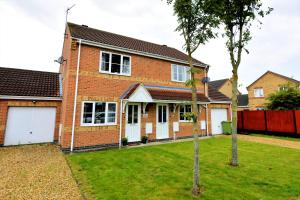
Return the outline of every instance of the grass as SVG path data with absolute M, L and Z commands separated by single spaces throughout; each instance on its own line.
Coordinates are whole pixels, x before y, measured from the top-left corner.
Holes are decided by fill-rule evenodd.
M 295 137 L 285 136 L 281 135 L 283 136 L 276 135 L 264 134 L 255 133 L 251 133 L 247 135 L 254 136 L 263 137 L 270 138 L 279 139 L 291 141 L 296 141 L 300 142 L 300 137 Z
M 109 199 L 113 200 L 120 199 L 196 199 L 191 195 L 192 179 L 193 153 L 193 142 L 182 142 L 148 147 L 117 150 L 117 149 L 104 151 L 72 154 L 68 156 L 74 174 L 80 184 L 82 190 L 90 197 L 97 199 Z M 300 197 L 300 150 L 291 149 L 268 145 L 241 141 L 239 143 L 239 156 L 240 166 L 235 168 L 228 165 L 229 161 L 231 139 L 223 137 L 219 137 L 200 141 L 200 160 L 201 182 L 205 190 L 199 199 L 296 199 Z

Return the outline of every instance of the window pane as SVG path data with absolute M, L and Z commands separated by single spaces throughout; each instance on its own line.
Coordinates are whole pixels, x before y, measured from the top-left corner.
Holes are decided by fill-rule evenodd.
M 102 53 L 101 64 L 101 71 L 108 71 L 109 73 L 109 66 L 110 54 L 108 53 Z
M 172 65 L 172 72 L 173 80 L 178 80 L 177 67 L 176 65 Z
M 84 103 L 83 119 L 83 123 L 92 123 L 92 119 L 93 107 L 93 103 Z
M 184 80 L 190 80 L 191 75 L 190 70 L 190 68 L 188 67 L 184 68 L 186 69 L 186 79 Z
M 132 105 L 128 105 L 128 115 L 127 119 L 128 117 L 127 122 L 128 124 L 132 124 L 132 108 L 133 106 Z
M 180 120 L 185 120 L 184 115 L 184 107 L 182 106 L 180 106 Z
M 108 112 L 107 121 L 109 123 L 113 123 L 115 122 L 116 110 L 116 104 L 114 103 L 108 103 L 108 109 L 107 114 Z
M 121 55 L 112 54 L 112 60 L 111 69 L 111 73 L 120 73 L 121 67 Z
M 191 105 L 186 105 L 186 109 L 185 112 L 187 112 L 187 113 L 192 111 Z
M 178 81 L 184 81 L 184 78 L 183 80 L 184 76 L 184 68 L 180 66 L 178 68 Z
M 124 56 L 123 57 L 122 73 L 124 74 L 130 74 L 130 57 Z
M 165 122 L 167 122 L 167 106 L 162 106 L 163 110 L 163 122 L 162 120 L 163 124 Z
M 158 122 L 161 123 L 162 121 L 162 106 L 158 106 Z
M 138 106 L 136 105 L 134 105 L 134 115 L 133 113 L 134 117 L 133 115 L 134 119 L 133 120 L 135 124 L 138 123 Z
M 96 102 L 95 105 L 95 116 L 94 123 L 97 124 L 101 124 L 105 123 L 105 109 L 106 103 L 100 102 Z

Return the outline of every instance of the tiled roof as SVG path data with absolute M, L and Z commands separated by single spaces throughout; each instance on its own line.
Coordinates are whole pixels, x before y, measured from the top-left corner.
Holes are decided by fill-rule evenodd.
M 209 96 L 212 101 L 230 101 L 230 100 L 227 96 L 220 92 L 218 90 L 211 86 L 208 86 L 208 92 Z
M 170 100 L 187 101 L 191 101 L 192 95 L 191 90 L 187 88 L 178 88 L 162 86 L 154 86 L 144 85 L 144 86 L 152 97 L 153 99 L 160 100 Z M 209 98 L 208 98 L 202 93 L 198 93 L 197 98 L 198 96 L 198 101 L 204 102 L 223 101 L 230 101 L 230 99 L 218 91 L 213 88 L 209 87 Z M 124 93 L 121 97 L 123 99 L 128 99 L 131 95 L 138 87 L 141 84 L 137 83 L 130 86 Z
M 237 96 L 238 100 L 238 106 L 248 106 L 248 102 L 249 104 L 248 99 L 248 94 L 241 94 L 243 95 L 239 95 Z
M 139 52 L 146 53 L 153 55 L 162 56 L 168 58 L 176 59 L 185 62 L 188 60 L 188 56 L 184 53 L 174 48 L 145 41 L 141 40 L 104 31 L 88 27 L 84 25 L 79 25 L 72 23 L 67 23 L 72 37 L 85 40 L 99 43 L 109 45 L 116 47 L 122 48 Z M 207 65 L 202 62 L 194 59 L 194 64 L 205 67 Z
M 13 96 L 24 96 L 47 97 L 60 97 L 59 73 L 47 72 L 27 70 L 11 68 L 6 68 L 0 67 L 0 95 Z
M 217 89 L 217 90 L 221 88 L 220 87 L 224 85 L 225 82 L 229 80 L 230 79 L 219 79 L 221 80 L 210 81 L 208 84 L 208 85 L 213 87 Z

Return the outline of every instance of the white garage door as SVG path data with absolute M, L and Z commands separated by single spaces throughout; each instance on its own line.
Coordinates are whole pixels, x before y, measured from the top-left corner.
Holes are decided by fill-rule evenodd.
M 27 144 L 38 143 L 53 142 L 54 138 L 55 121 L 56 113 L 56 108 L 46 107 L 9 107 L 5 136 L 4 144 L 5 146 L 10 145 Z
M 212 133 L 213 135 L 218 134 L 222 134 L 223 130 L 222 132 L 222 121 L 227 121 L 227 109 L 211 109 L 211 117 L 212 129 Z

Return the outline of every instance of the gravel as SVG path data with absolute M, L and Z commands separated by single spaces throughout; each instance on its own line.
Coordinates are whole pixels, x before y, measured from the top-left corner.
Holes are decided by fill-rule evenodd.
M 0 148 L 0 172 L 1 176 L 0 181 L 0 200 L 12 199 L 16 200 L 21 199 L 77 199 L 82 199 L 79 189 L 73 177 L 69 167 L 63 154 L 59 149 L 59 148 L 53 145 L 48 144 L 46 145 L 29 145 L 14 147 L 4 147 Z

